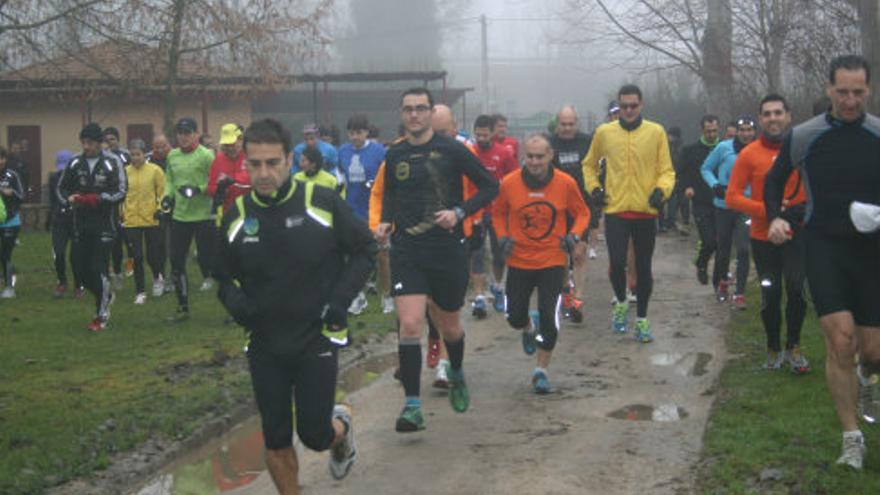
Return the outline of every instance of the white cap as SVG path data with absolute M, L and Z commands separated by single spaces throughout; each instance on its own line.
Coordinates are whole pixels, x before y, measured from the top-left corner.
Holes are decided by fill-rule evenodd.
M 862 233 L 871 233 L 880 229 L 880 206 L 872 204 L 853 201 L 850 206 L 850 217 L 856 229 Z

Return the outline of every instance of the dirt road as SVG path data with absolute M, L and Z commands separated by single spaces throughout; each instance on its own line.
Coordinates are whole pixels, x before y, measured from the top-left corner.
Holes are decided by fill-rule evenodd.
M 402 389 L 387 371 L 374 384 L 348 396 L 354 407 L 359 459 L 349 476 L 342 482 L 333 481 L 326 470 L 327 454 L 306 453 L 302 456 L 300 478 L 306 494 L 581 494 L 690 493 L 712 396 L 712 386 L 724 360 L 722 333 L 730 308 L 715 302 L 710 289 L 697 285 L 691 260 L 693 240 L 660 238 L 655 256 L 655 290 L 649 313 L 657 341 L 647 345 L 633 342 L 631 333 L 621 337 L 610 332 L 610 287 L 607 277 L 607 258 L 603 249 L 589 268 L 587 316 L 581 326 L 565 322 L 549 373 L 554 393 L 538 397 L 531 392 L 530 375 L 535 361 L 522 353 L 518 336 L 498 313 L 479 323 L 465 316 L 468 334 L 465 368 L 472 399 L 471 409 L 463 414 L 453 413 L 444 394 L 431 389 L 432 372 L 424 369 L 422 391 L 428 429 L 421 433 L 395 434 L 394 421 L 402 404 Z M 232 493 L 274 493 L 267 475 L 263 473 L 250 485 Z M 634 304 L 629 317 L 634 319 Z

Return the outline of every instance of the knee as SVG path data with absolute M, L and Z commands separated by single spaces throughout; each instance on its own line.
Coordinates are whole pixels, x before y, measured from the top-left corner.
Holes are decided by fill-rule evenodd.
M 555 347 L 558 336 L 558 332 L 555 324 L 544 324 L 542 321 L 542 328 L 536 338 L 536 343 L 539 348 L 546 351 L 552 351 Z
M 309 424 L 303 421 L 303 424 L 298 424 L 297 429 L 298 436 L 305 446 L 311 450 L 318 452 L 326 450 L 330 447 L 335 437 L 335 431 L 329 422 L 325 425 L 319 426 L 315 424 Z
M 853 362 L 857 347 L 857 341 L 853 330 L 844 328 L 839 326 L 836 326 L 825 330 L 826 338 L 827 354 L 830 360 L 842 364 L 853 364 Z
M 400 336 L 408 338 L 418 338 L 421 336 L 425 323 L 424 315 L 400 315 L 399 323 L 400 325 Z

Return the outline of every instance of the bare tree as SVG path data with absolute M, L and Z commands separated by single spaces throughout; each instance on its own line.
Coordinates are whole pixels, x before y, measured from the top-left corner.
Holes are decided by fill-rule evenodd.
M 861 38 L 863 53 L 867 58 L 871 67 L 877 70 L 880 66 L 880 0 L 849 0 L 856 7 L 858 12 L 858 22 Z M 874 96 L 873 102 L 871 108 L 874 112 L 880 111 L 880 82 L 876 76 L 871 82 L 871 89 Z

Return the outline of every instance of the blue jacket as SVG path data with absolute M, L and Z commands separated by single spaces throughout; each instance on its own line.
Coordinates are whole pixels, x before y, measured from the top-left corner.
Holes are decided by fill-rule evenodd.
M 331 173 L 336 173 L 336 168 L 339 164 L 339 160 L 338 153 L 335 147 L 331 144 L 319 139 L 317 143 L 324 161 L 323 169 Z M 296 174 L 300 169 L 299 164 L 301 154 L 306 145 L 304 141 L 294 147 L 293 168 L 291 174 L 292 175 Z
M 727 186 L 738 154 L 733 139 L 729 139 L 718 144 L 706 158 L 701 167 L 701 175 L 710 188 L 714 188 L 716 184 Z M 713 204 L 719 208 L 727 208 L 724 199 L 714 197 Z M 745 193 L 748 198 L 751 195 L 748 187 Z
M 340 166 L 338 175 L 344 178 L 347 193 L 346 200 L 358 217 L 365 221 L 368 221 L 370 191 L 380 166 L 385 158 L 385 148 L 380 144 L 369 139 L 362 148 L 356 150 L 350 142 L 342 145 L 339 151 Z

